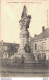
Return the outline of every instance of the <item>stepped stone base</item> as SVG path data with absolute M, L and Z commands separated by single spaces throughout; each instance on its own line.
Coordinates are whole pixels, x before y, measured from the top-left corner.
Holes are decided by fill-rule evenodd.
M 22 54 L 23 55 L 23 59 L 24 63 L 33 63 L 34 59 L 33 61 L 33 54 L 29 53 L 25 53 L 21 54 L 22 53 L 18 53 L 14 55 L 17 57 L 22 58 Z

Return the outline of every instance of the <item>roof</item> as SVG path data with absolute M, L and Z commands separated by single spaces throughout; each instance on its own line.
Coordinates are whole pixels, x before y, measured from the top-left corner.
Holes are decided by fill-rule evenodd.
M 49 36 L 49 28 L 46 28 L 45 30 L 38 35 L 35 36 L 34 39 L 35 40 L 46 38 L 48 38 Z
M 3 42 L 3 46 L 15 45 L 17 47 L 19 47 L 19 44 L 15 43 L 11 43 Z M 0 41 L 0 45 L 1 47 L 1 43 Z

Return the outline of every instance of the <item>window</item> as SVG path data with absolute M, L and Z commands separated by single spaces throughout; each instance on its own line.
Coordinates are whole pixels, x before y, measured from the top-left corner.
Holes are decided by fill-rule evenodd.
M 37 50 L 37 44 L 35 42 L 35 50 Z
M 39 52 L 38 59 L 39 60 L 41 60 L 41 54 Z
M 46 53 L 42 53 L 42 59 L 45 60 L 46 60 Z
M 42 42 L 42 49 L 46 49 L 46 43 L 44 42 Z
M 41 45 L 38 45 L 38 50 L 41 50 Z

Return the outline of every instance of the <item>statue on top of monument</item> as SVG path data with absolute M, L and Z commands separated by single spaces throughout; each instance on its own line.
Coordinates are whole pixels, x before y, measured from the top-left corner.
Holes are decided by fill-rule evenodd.
M 26 6 L 24 6 L 23 11 L 21 17 L 22 18 L 27 17 L 27 11 Z
M 26 6 L 24 6 L 21 18 L 22 19 L 18 22 L 20 23 L 21 29 L 23 29 L 27 30 L 29 27 L 31 16 L 29 15 L 27 15 L 27 10 Z

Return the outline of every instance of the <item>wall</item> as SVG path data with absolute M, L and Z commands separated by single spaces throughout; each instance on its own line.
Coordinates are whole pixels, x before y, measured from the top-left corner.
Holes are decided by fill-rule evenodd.
M 33 47 L 33 54 L 36 55 L 40 54 L 41 52 L 41 56 L 43 53 L 43 56 L 45 52 L 46 54 L 46 58 L 48 61 L 49 57 L 49 38 L 42 38 L 44 39 L 34 40 Z M 37 49 L 35 51 L 35 43 L 37 45 Z

